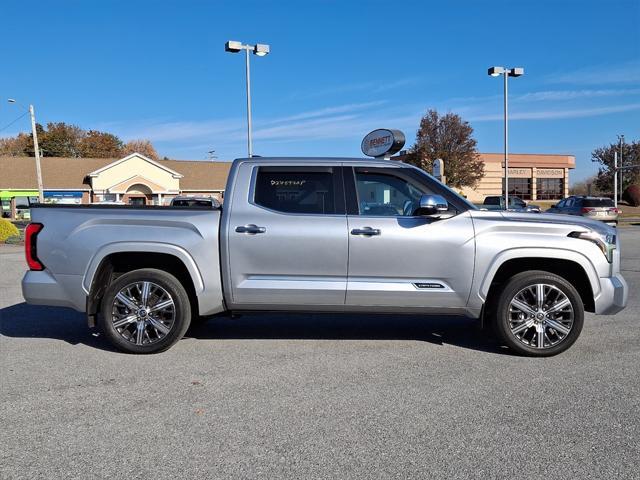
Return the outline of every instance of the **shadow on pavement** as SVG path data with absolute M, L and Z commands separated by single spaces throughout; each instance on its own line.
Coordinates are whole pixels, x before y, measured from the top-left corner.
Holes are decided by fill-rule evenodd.
M 292 314 L 268 313 L 264 314 L 246 314 L 238 318 L 215 317 L 191 326 L 185 338 L 221 340 L 399 340 L 420 341 L 438 345 L 446 344 L 479 351 L 503 354 L 509 352 L 480 329 L 477 321 L 461 317 L 432 317 L 413 315 L 319 314 Z M 71 344 L 82 344 L 109 351 L 114 350 L 102 335 L 96 335 L 97 331 L 87 328 L 85 315 L 65 308 L 37 306 L 20 303 L 0 310 L 0 334 L 7 337 L 20 338 L 47 338 L 64 341 Z

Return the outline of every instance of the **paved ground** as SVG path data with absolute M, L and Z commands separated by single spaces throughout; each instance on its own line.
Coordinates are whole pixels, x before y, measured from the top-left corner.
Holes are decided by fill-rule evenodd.
M 624 247 L 624 273 L 631 287 L 630 307 L 613 318 L 588 316 L 582 336 L 570 351 L 550 359 L 517 358 L 480 336 L 472 323 L 463 319 L 308 315 L 256 317 L 246 316 L 237 320 L 213 320 L 164 354 L 141 357 L 112 352 L 104 340 L 88 332 L 81 315 L 65 309 L 32 307 L 23 303 L 18 285 L 24 266 L 21 252 L 7 246 L 0 247 L 0 478 L 546 478 L 640 478 L 640 296 L 640 227 L 620 228 Z

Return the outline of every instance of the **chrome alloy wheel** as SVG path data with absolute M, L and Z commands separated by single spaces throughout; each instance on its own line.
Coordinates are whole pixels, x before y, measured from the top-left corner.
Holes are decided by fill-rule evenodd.
M 176 310 L 174 302 L 170 294 L 162 287 L 155 283 L 147 281 L 139 281 L 125 286 L 115 296 L 112 307 L 112 321 L 114 329 L 126 340 L 137 345 L 148 345 L 156 343 L 164 338 L 171 330 L 175 320 Z
M 574 324 L 574 310 L 571 301 L 558 287 L 548 284 L 533 284 L 522 289 L 514 296 L 509 305 L 509 327 L 512 335 L 521 342 L 530 347 L 538 349 L 547 349 L 557 345 L 567 338 Z

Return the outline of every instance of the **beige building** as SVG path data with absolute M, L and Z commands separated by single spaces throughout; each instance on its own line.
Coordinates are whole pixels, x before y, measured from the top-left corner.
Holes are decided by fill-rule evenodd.
M 570 155 L 542 154 L 509 154 L 509 194 L 518 196 L 525 200 L 554 200 L 569 196 L 569 170 L 575 168 L 575 157 Z M 504 154 L 500 153 L 481 153 L 480 157 L 485 166 L 485 174 L 483 178 L 475 188 L 464 188 L 463 192 L 472 202 L 482 202 L 487 195 L 499 195 L 503 192 L 505 179 Z
M 231 163 L 225 162 L 164 160 L 155 161 L 140 154 L 135 153 L 121 159 L 69 158 L 45 157 L 41 158 L 45 203 L 82 204 L 105 201 L 121 201 L 127 204 L 142 205 L 167 205 L 176 195 L 213 196 L 221 201 Z M 28 211 L 29 203 L 38 200 L 35 161 L 32 157 L 0 157 L 0 199 L 2 203 L 2 217 L 20 217 L 22 211 Z
M 509 194 L 518 196 L 524 200 L 557 200 L 569 195 L 569 171 L 575 168 L 575 157 L 571 155 L 545 154 L 509 154 Z M 481 204 L 486 196 L 503 195 L 505 178 L 504 153 L 479 153 L 480 159 L 484 164 L 484 176 L 474 188 L 465 187 L 461 191 L 470 201 Z M 402 154 L 391 158 L 402 160 L 405 154 Z

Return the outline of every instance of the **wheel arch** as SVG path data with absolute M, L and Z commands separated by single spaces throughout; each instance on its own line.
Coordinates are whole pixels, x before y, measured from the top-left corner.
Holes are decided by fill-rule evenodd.
M 595 312 L 595 299 L 600 290 L 597 273 L 589 261 L 575 252 L 567 251 L 560 254 L 540 256 L 532 255 L 515 256 L 511 255 L 506 258 L 496 259 L 487 273 L 481 285 L 480 294 L 484 301 L 495 298 L 494 292 L 510 278 L 519 273 L 534 270 L 539 270 L 555 274 L 570 282 L 577 290 L 587 312 Z
M 137 243 L 133 245 L 112 244 L 103 247 L 93 258 L 88 267 L 83 280 L 83 287 L 87 294 L 86 312 L 90 326 L 95 326 L 97 314 L 100 310 L 101 301 L 107 287 L 116 275 L 143 268 L 155 268 L 171 274 L 178 279 L 187 291 L 192 308 L 197 313 L 199 309 L 198 296 L 204 289 L 203 280 L 195 263 L 188 253 L 179 247 L 171 245 L 145 244 Z

